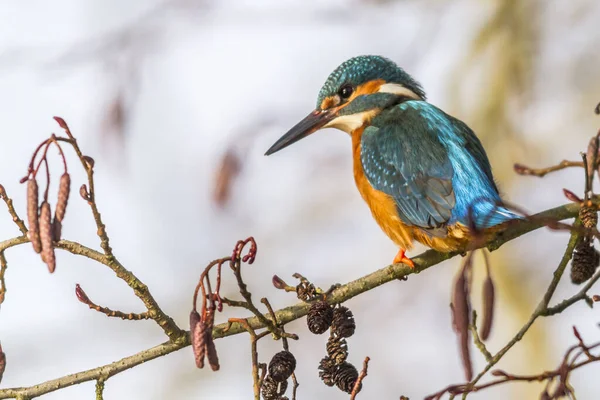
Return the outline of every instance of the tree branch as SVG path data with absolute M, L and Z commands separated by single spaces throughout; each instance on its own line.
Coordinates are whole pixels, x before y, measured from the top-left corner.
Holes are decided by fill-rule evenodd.
M 106 365 L 48 381 L 31 387 L 2 389 L 0 393 L 0 399 L 11 398 L 31 398 L 83 382 L 98 380 L 104 381 L 110 377 L 140 364 L 182 349 L 190 344 L 189 332 L 181 331 L 176 340 L 167 342 Z M 331 303 L 341 303 L 393 280 L 401 279 L 413 273 L 419 273 L 450 258 L 455 257 L 458 253 L 441 253 L 433 250 L 429 250 L 413 258 L 417 268 L 413 269 L 403 264 L 395 264 L 385 267 L 363 277 L 340 286 L 333 290 L 327 300 Z M 73 254 L 84 256 L 108 266 L 120 277 L 125 280 L 144 301 L 152 317 L 167 331 L 170 321 L 176 327 L 173 321 L 162 312 L 143 284 L 131 273 L 113 258 L 82 245 L 68 240 L 61 240 L 55 246 Z M 519 220 L 508 226 L 505 231 L 490 241 L 486 246 L 491 250 L 497 249 L 505 243 L 544 226 L 544 220 L 562 220 L 578 216 L 579 204 L 570 203 L 534 215 L 532 219 Z M 277 321 L 282 326 L 306 315 L 311 305 L 303 302 L 279 310 L 275 313 Z M 217 339 L 245 332 L 245 328 L 239 323 L 224 323 L 213 327 L 213 338 Z M 25 235 L 0 242 L 0 253 L 12 247 L 29 242 Z M 248 325 L 253 329 L 265 328 L 264 324 L 255 316 L 247 319 Z M 561 264 L 563 271 L 570 257 L 564 256 Z M 550 286 L 556 288 L 554 282 L 557 278 L 555 272 L 555 278 Z M 269 319 L 268 314 L 263 317 Z

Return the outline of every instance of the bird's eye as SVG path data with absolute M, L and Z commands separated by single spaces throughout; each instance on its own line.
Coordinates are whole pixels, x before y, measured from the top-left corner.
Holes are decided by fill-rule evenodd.
M 346 99 L 350 97 L 353 92 L 353 88 L 351 84 L 345 84 L 339 89 L 338 93 L 339 95 L 342 99 Z

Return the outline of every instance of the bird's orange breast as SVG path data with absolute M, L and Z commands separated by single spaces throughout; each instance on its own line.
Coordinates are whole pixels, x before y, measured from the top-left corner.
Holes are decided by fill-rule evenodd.
M 369 207 L 374 218 L 386 235 L 400 247 L 407 250 L 412 249 L 414 239 L 429 247 L 439 251 L 447 252 L 465 249 L 470 239 L 468 228 L 459 224 L 448 228 L 448 235 L 444 237 L 435 237 L 419 228 L 404 224 L 399 216 L 395 201 L 391 196 L 374 188 L 365 176 L 360 156 L 361 150 L 361 139 L 365 126 L 352 131 L 353 165 L 355 183 L 361 195 Z
M 354 176 L 356 185 L 361 195 L 369 207 L 375 220 L 390 239 L 402 248 L 407 249 L 412 248 L 413 237 L 411 228 L 404 224 L 399 217 L 395 202 L 392 197 L 383 192 L 374 189 L 365 176 L 360 156 L 361 148 L 361 137 L 364 130 L 364 126 L 352 132 L 353 162 Z

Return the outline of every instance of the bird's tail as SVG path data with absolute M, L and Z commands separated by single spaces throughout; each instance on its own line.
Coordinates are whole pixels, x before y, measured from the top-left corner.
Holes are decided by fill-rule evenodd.
M 507 207 L 503 205 L 501 201 L 494 201 L 485 200 L 474 202 L 469 209 L 468 225 L 480 229 L 489 228 L 512 220 L 523 219 L 523 216 L 511 210 Z

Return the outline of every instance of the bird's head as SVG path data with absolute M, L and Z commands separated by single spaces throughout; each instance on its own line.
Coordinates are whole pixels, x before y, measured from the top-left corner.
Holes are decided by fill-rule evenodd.
M 392 61 L 380 56 L 359 56 L 347 60 L 332 72 L 321 89 L 317 99 L 316 109 L 287 132 L 267 151 L 266 156 L 272 154 L 323 128 L 334 127 L 349 133 L 362 126 L 382 110 L 393 105 L 406 98 L 425 100 L 425 94 L 419 83 Z

